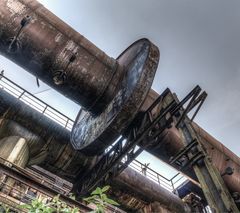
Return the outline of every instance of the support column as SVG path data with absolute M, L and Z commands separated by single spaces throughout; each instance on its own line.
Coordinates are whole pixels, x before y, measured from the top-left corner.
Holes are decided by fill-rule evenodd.
M 9 136 L 11 137 L 7 137 L 0 140 L 0 157 L 4 159 L 21 167 L 25 167 L 28 161 L 29 155 L 29 151 L 28 147 L 27 142 L 24 138 L 17 136 Z
M 27 142 L 25 139 L 18 136 L 10 136 L 4 138 L 0 140 L 0 156 L 2 161 L 6 160 L 5 164 L 10 167 L 11 167 L 11 163 L 15 164 L 20 167 L 25 167 L 27 164 L 29 157 L 29 151 L 28 147 Z M 11 178 L 8 178 L 5 174 L 1 174 L 0 179 L 0 183 L 4 186 L 0 189 L 5 193 L 3 194 L 15 193 L 11 190 L 13 189 L 15 184 L 15 180 Z

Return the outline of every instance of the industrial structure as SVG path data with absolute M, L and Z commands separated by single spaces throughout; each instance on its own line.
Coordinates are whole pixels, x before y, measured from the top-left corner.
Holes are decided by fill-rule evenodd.
M 107 206 L 107 212 L 184 212 L 239 212 L 240 204 L 240 159 L 196 124 L 193 120 L 207 97 L 207 93 L 197 86 L 181 100 L 168 88 L 161 94 L 157 94 L 151 87 L 160 57 L 159 49 L 147 39 L 138 40 L 129 47 L 116 59 L 111 58 L 45 8 L 35 0 L 0 0 L 0 53 L 25 69 L 82 107 L 75 121 L 70 119 L 13 82 L 1 73 L 0 80 L 0 202 L 11 207 L 14 212 L 21 212 L 19 204 L 28 202 L 32 199 L 44 198 L 46 203 L 59 193 L 60 198 L 70 206 L 77 206 L 81 212 L 89 212 L 95 206 L 88 206 L 81 200 L 98 186 L 111 185 L 108 195 L 119 203 L 120 207 Z M 181 172 L 170 180 L 166 178 L 137 161 L 135 159 L 144 149 Z M 77 195 L 77 200 L 69 199 L 69 192 Z M 176 185 L 184 177 L 185 182 Z

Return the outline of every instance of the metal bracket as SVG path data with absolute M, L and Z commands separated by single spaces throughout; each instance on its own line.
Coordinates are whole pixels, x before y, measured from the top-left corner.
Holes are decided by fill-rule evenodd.
M 16 36 L 13 36 L 15 37 L 9 39 L 9 43 L 8 50 L 9 53 L 14 53 L 18 51 L 20 47 L 20 44 L 19 37 L 21 34 L 25 26 L 26 27 L 30 22 L 31 18 L 32 17 L 28 15 L 26 16 L 22 19 L 20 23 L 20 27 L 18 31 L 17 32 Z
M 198 143 L 196 139 L 195 139 L 177 153 L 177 155 L 171 159 L 170 160 L 170 165 L 171 165 L 175 164 L 178 168 L 179 166 L 179 171 L 185 170 L 186 169 L 190 167 L 188 166 L 192 166 L 200 162 L 200 160 L 204 158 L 205 156 L 202 151 L 201 152 L 198 148 Z
M 76 53 L 72 53 L 72 55 L 70 57 L 68 62 L 63 70 L 57 70 L 53 71 L 53 80 L 56 85 L 61 85 L 65 83 L 67 78 L 67 70 L 70 64 L 74 62 L 77 56 L 77 54 Z

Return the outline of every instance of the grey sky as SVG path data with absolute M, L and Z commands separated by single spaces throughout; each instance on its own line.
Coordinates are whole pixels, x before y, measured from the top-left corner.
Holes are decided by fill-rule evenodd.
M 161 56 L 159 67 L 152 87 L 159 92 L 163 91 L 167 86 L 181 97 L 185 96 L 197 83 L 210 94 L 207 100 L 199 114 L 196 120 L 202 127 L 219 140 L 239 156 L 240 152 L 240 146 L 238 141 L 240 126 L 240 98 L 240 14 L 240 0 L 234 0 L 170 0 L 123 0 L 119 1 L 111 0 L 41 0 L 44 5 L 66 22 L 103 50 L 110 56 L 116 57 L 129 45 L 134 41 L 142 37 L 147 37 L 160 48 Z M 48 88 L 44 84 L 38 89 L 34 79 L 30 75 L 23 72 L 16 66 L 1 57 L 0 62 L 1 68 L 6 69 L 6 75 L 15 80 L 30 91 L 35 92 Z M 38 96 L 72 117 L 76 115 L 79 107 L 60 96 L 56 96 L 54 91 L 49 91 Z

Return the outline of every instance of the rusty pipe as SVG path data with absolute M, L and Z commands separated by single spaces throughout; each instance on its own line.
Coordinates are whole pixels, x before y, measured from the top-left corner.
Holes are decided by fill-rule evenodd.
M 126 168 L 122 173 L 115 178 L 113 180 L 111 186 L 115 187 L 121 191 L 122 193 L 127 191 L 131 193 L 140 199 L 142 199 L 146 202 L 151 203 L 155 202 L 155 201 L 160 203 L 162 207 L 173 212 L 191 212 L 189 206 L 184 203 L 178 196 L 170 192 L 162 187 L 159 187 L 159 185 L 148 179 L 144 176 L 139 174 L 139 173 L 130 168 Z M 122 198 L 121 197 L 121 193 L 112 192 L 113 196 Z M 124 199 L 129 201 L 126 196 Z
M 76 119 L 71 136 L 71 142 L 76 149 L 80 150 L 84 149 L 88 153 L 94 154 L 103 152 L 106 147 L 124 131 L 124 130 L 134 118 L 151 87 L 158 64 L 159 58 L 159 49 L 147 39 L 141 39 L 135 42 L 124 51 L 116 60 L 108 56 L 89 41 L 45 8 L 35 0 L 0 0 L 0 53 L 24 68 L 31 73 L 67 97 L 84 107 L 89 113 L 85 115 L 84 120 Z M 111 132 L 112 139 L 109 143 L 104 139 Z
M 101 101 L 107 104 L 114 96 L 115 88 L 121 80 L 122 70 L 117 61 L 107 55 L 93 44 L 45 8 L 38 1 L 22 0 L 0 0 L 0 24 L 1 28 L 0 41 L 0 52 L 5 56 L 19 65 L 75 102 L 92 111 L 95 112 L 99 106 L 96 102 L 101 96 Z

